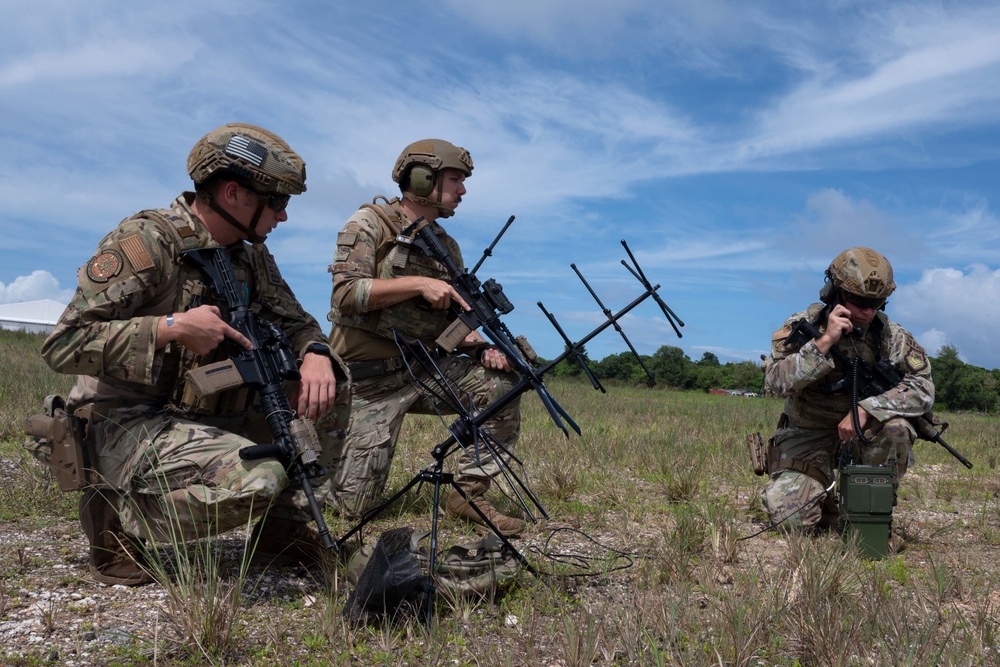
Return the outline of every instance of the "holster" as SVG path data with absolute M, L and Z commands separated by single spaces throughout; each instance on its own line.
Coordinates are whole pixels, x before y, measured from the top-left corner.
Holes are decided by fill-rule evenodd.
M 87 404 L 71 414 L 65 410 L 63 398 L 57 396 L 48 396 L 45 402 L 45 413 L 27 417 L 24 421 L 24 430 L 29 439 L 25 445 L 35 458 L 51 467 L 61 491 L 78 491 L 97 483 L 99 477 L 94 469 L 95 462 L 92 449 L 87 443 L 87 431 L 91 418 L 92 404 Z
M 757 475 L 765 475 L 769 474 L 770 468 L 769 453 L 770 447 L 766 447 L 760 432 L 756 432 L 747 434 L 746 438 L 750 459 L 754 473 Z

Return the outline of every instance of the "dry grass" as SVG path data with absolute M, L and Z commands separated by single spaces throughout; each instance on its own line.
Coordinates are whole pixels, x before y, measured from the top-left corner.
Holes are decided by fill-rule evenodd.
M 56 594 L 36 609 L 37 632 L 63 641 L 60 658 L 81 664 L 424 665 L 997 665 L 1000 576 L 1000 477 L 996 469 L 998 423 L 996 416 L 952 415 L 947 440 L 977 465 L 968 472 L 936 444 L 918 444 L 918 463 L 903 480 L 893 528 L 904 549 L 880 562 L 865 561 L 835 534 L 812 538 L 762 533 L 758 494 L 763 480 L 750 472 L 743 440 L 748 431 L 770 431 L 782 406 L 778 401 L 611 386 L 605 396 L 582 384 L 551 382 L 549 388 L 584 429 L 583 437 L 564 438 L 532 395 L 525 396 L 523 436 L 518 447 L 533 487 L 551 517 L 516 542 L 540 575 L 525 575 L 517 586 L 497 599 L 440 601 L 429 636 L 419 620 L 357 629 L 343 621 L 342 566 L 333 561 L 324 576 L 243 568 L 243 534 L 222 535 L 188 561 L 165 561 L 186 574 L 136 592 L 113 592 L 90 583 L 81 572 L 85 550 L 75 522 L 75 499 L 48 486 L 11 440 L 1 447 L 3 524 L 0 537 L 0 634 L 28 612 L 30 587 L 50 588 Z M 390 484 L 396 490 L 432 462 L 429 451 L 446 433 L 433 418 L 410 418 L 405 425 Z M 396 504 L 366 531 L 370 538 L 395 525 L 429 528 L 431 507 L 426 487 Z M 115 594 L 99 615 L 57 595 L 66 589 L 86 595 Z M 53 649 L 40 642 L 22 654 L 0 654 L 3 664 L 45 664 Z M 107 630 L 109 616 L 130 633 L 127 642 L 85 642 L 86 631 Z M 445 521 L 443 540 L 468 540 L 468 530 Z M 353 526 L 332 515 L 327 518 L 335 535 Z M 229 615 L 213 626 L 200 615 L 215 609 Z M 211 596 L 216 605 L 197 604 L 183 596 Z

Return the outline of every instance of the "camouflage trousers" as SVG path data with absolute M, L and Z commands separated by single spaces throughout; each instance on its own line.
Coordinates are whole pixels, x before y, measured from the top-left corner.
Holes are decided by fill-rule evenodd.
M 351 417 L 344 452 L 335 465 L 333 506 L 345 516 L 357 517 L 376 504 L 387 482 L 401 427 L 406 414 L 454 414 L 451 407 L 424 394 L 410 377 L 407 370 L 353 381 Z M 518 378 L 517 374 L 500 372 L 485 368 L 476 360 L 463 355 L 449 355 L 437 361 L 443 373 L 458 388 L 457 395 L 468 397 L 474 410 L 481 410 L 494 403 L 511 389 Z M 520 399 L 516 398 L 502 408 L 489 420 L 482 425 L 483 430 L 508 451 L 512 452 L 520 434 Z M 475 481 L 489 480 L 500 473 L 500 468 L 487 452 L 470 450 L 461 454 L 455 479 L 460 486 Z
M 834 474 L 842 444 L 835 430 L 817 429 L 805 429 L 791 427 L 777 429 L 772 447 L 777 448 L 779 459 L 778 470 L 772 470 L 763 492 L 762 503 L 772 522 L 786 529 L 810 528 L 835 519 L 834 488 L 827 491 L 834 479 Z M 897 470 L 896 485 L 912 460 L 912 445 L 916 437 L 915 430 L 905 418 L 895 418 L 871 425 L 865 434 L 869 444 L 861 446 L 854 441 L 850 444 L 853 460 L 861 465 L 884 465 L 890 460 L 895 460 Z M 782 463 L 794 461 L 810 465 L 812 475 L 798 470 L 782 467 Z M 825 477 L 823 481 L 817 479 L 817 475 Z
M 250 523 L 264 513 L 306 523 L 312 519 L 307 499 L 299 486 L 292 486 L 283 465 L 275 457 L 243 461 L 238 452 L 245 447 L 273 441 L 263 417 L 254 407 L 244 416 L 228 419 L 210 418 L 208 424 L 167 413 L 125 408 L 112 411 L 108 418 L 92 426 L 91 436 L 98 452 L 98 471 L 105 486 L 118 492 L 117 507 L 125 532 L 159 542 L 189 541 L 215 535 Z M 349 412 L 350 392 L 338 384 L 338 399 L 324 430 L 318 432 L 321 446 L 320 463 L 330 470 L 337 452 L 341 451 Z M 320 505 L 332 492 L 332 482 L 328 476 L 311 480 Z

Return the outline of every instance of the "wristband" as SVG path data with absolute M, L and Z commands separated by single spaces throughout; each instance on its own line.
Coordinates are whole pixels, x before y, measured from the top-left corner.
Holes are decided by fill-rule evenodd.
M 311 343 L 305 348 L 305 353 L 310 353 L 319 354 L 327 357 L 332 358 L 331 352 L 329 347 L 321 343 Z
M 166 326 L 170 327 L 174 326 L 174 317 L 173 313 L 170 313 L 166 315 Z

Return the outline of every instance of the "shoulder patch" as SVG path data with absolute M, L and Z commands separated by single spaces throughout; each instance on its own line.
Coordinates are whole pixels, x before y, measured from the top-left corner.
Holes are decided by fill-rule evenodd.
M 154 264 L 145 246 L 137 234 L 135 234 L 123 239 L 118 243 L 132 267 L 133 271 L 137 272 L 152 268 Z
M 265 253 L 265 263 L 269 278 L 272 284 L 279 285 L 283 284 L 283 280 L 274 258 L 270 253 Z
M 786 325 L 782 328 L 772 333 L 772 341 L 778 341 L 787 338 L 791 333 L 791 327 Z
M 101 283 L 105 283 L 120 273 L 123 267 L 123 258 L 117 250 L 109 249 L 102 252 L 91 259 L 86 268 L 86 272 L 89 279 L 94 282 Z
M 904 363 L 908 370 L 912 372 L 918 372 L 927 367 L 927 360 L 925 355 L 922 351 L 915 349 L 911 349 L 904 358 Z
M 337 240 L 337 245 L 343 245 L 352 246 L 356 243 L 358 234 L 355 232 L 349 232 L 343 231 L 338 233 Z

